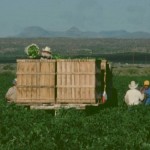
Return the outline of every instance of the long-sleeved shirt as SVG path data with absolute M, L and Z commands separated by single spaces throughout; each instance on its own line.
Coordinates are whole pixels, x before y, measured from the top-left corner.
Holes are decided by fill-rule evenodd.
M 127 91 L 124 98 L 125 99 L 125 103 L 128 105 L 137 105 L 141 103 L 141 102 L 144 98 L 144 94 L 141 93 L 141 92 L 136 89 L 131 89 Z
M 144 90 L 145 98 L 145 105 L 150 105 L 150 88 Z
M 12 86 L 14 87 L 9 88 L 5 96 L 5 97 L 8 101 L 13 102 L 16 100 L 16 86 Z

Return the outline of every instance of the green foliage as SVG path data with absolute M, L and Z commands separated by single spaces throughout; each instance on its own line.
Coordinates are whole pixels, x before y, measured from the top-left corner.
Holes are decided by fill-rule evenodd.
M 0 106 L 0 149 L 23 150 L 29 149 L 30 150 L 50 149 L 61 150 L 94 150 L 99 149 L 106 150 L 110 149 L 114 150 L 123 149 L 121 150 L 132 149 L 150 149 L 150 107 L 141 105 L 129 108 L 123 105 L 123 96 L 128 88 L 128 84 L 133 79 L 141 85 L 145 79 L 150 79 L 144 76 L 139 77 L 135 77 L 119 76 L 114 77 L 114 85 L 118 91 L 119 97 L 119 107 L 115 108 L 99 108 L 96 112 L 90 115 L 85 112 L 87 111 L 72 109 L 62 109 L 57 111 L 57 115 L 54 117 L 50 111 L 38 110 L 31 110 L 26 107 L 20 106 L 15 105 L 17 104 L 7 104 L 4 98 L 6 92 L 15 76 L 16 75 L 8 73 L 0 74 L 0 97 L 1 101 Z
M 36 44 L 32 44 L 27 47 L 25 49 L 26 54 L 30 57 L 28 58 L 38 58 L 40 54 L 39 52 L 39 48 Z
M 61 55 L 57 54 L 53 54 L 52 58 L 55 59 L 62 59 L 63 57 Z

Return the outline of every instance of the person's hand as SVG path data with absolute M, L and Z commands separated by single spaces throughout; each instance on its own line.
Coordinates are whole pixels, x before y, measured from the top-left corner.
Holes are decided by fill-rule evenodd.
M 141 93 L 144 93 L 144 87 L 143 87 L 140 89 Z

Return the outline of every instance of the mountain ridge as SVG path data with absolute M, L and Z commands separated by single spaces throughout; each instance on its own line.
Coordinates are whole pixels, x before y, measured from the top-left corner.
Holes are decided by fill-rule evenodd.
M 103 31 L 98 32 L 88 31 L 82 31 L 76 27 L 72 27 L 69 29 L 65 31 L 49 31 L 38 26 L 31 26 L 24 29 L 24 30 L 14 37 L 27 38 L 49 37 L 53 38 L 54 37 L 63 37 L 80 38 L 124 38 L 130 39 L 135 38 L 136 39 L 142 38 L 149 39 L 150 37 L 150 33 L 146 32 L 139 31 L 135 32 L 129 32 L 125 30 Z

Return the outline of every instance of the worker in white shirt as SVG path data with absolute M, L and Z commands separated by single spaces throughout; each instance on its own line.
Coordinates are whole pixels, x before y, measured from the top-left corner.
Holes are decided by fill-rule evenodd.
M 16 98 L 16 89 L 17 79 L 14 79 L 12 83 L 13 85 L 13 86 L 9 88 L 5 96 L 5 98 L 6 98 L 8 102 L 15 102 Z
M 138 84 L 135 83 L 135 81 L 130 81 L 132 82 L 128 85 L 129 87 L 129 89 L 126 93 L 124 98 L 125 102 L 128 106 L 141 104 L 144 98 L 144 94 L 142 94 L 138 89 L 137 91 Z

